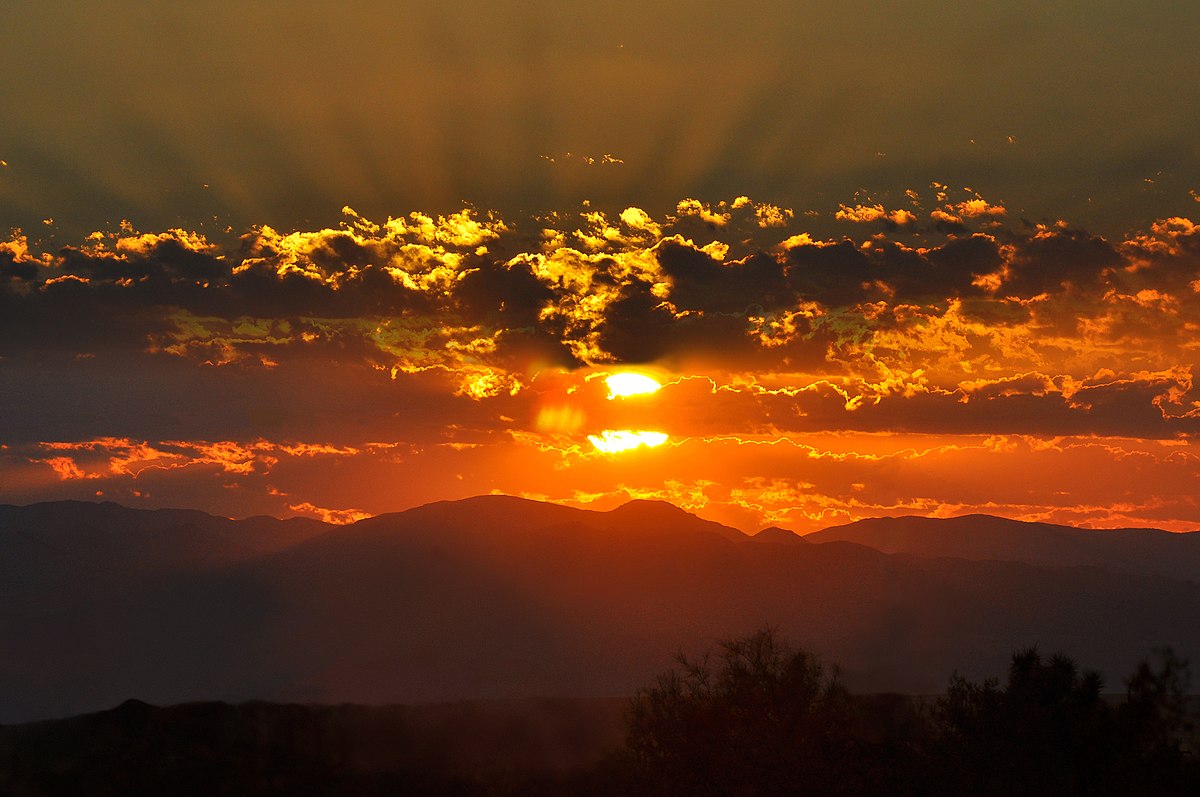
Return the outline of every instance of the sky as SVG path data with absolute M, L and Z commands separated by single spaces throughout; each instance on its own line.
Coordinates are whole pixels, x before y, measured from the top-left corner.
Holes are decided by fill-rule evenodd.
M 557 3 L 122 2 L 46 2 L 5 8 L 0 40 L 0 382 L 0 501 L 19 503 L 67 498 L 192 507 L 230 516 L 299 514 L 339 522 L 494 491 L 606 510 L 630 498 L 658 498 L 748 531 L 774 524 L 802 532 L 873 515 L 986 513 L 1099 527 L 1200 528 L 1200 390 L 1193 386 L 1200 321 L 1200 52 L 1200 8 L 1163 2 L 852 3 Z M 637 374 L 655 390 L 623 395 L 621 374 Z

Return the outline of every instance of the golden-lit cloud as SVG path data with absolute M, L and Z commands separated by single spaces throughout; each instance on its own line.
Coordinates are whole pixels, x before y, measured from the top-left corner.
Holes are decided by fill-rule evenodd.
M 841 205 L 835 215 L 835 219 L 857 223 L 868 223 L 882 220 L 898 226 L 910 225 L 916 222 L 918 218 L 910 211 L 903 208 L 888 212 L 881 204 L 868 205 L 858 204 L 852 207 Z
M 54 471 L 58 478 L 64 481 L 89 478 L 89 474 L 79 467 L 71 457 L 63 456 L 57 457 L 48 457 L 42 461 Z M 98 478 L 98 474 L 91 474 L 90 478 Z
M 370 220 L 348 208 L 337 228 L 286 232 L 259 225 L 229 244 L 184 229 L 146 234 L 129 225 L 47 252 L 16 232 L 0 246 L 0 391 L 23 411 L 0 442 L 0 469 L 16 500 L 63 496 L 202 505 L 237 512 L 295 513 L 341 522 L 430 500 L 496 490 L 597 506 L 636 496 L 657 496 L 746 528 L 772 522 L 804 530 L 873 514 L 983 512 L 1102 525 L 1200 526 L 1194 491 L 1200 394 L 1194 375 L 1200 325 L 1200 228 L 1185 216 L 1168 216 L 1115 242 L 1062 223 L 1017 224 L 1003 204 L 941 185 L 927 220 L 866 198 L 841 205 L 843 220 L 880 224 L 860 239 L 823 237 L 807 228 L 809 216 L 742 196 L 726 201 L 684 200 L 663 215 L 633 205 L 514 219 L 474 208 Z M 924 214 L 916 191 L 904 201 Z
M 676 211 L 681 217 L 692 216 L 714 227 L 723 227 L 730 221 L 731 215 L 728 211 L 723 210 L 725 203 L 720 203 L 716 211 L 709 205 L 698 200 L 689 198 L 682 200 L 677 204 Z
M 730 204 L 730 208 L 735 211 L 748 208 L 753 210 L 755 221 L 758 227 L 765 228 L 785 227 L 795 218 L 795 212 L 791 209 L 764 202 L 758 203 L 745 196 L 739 196 Z
M 298 504 L 289 504 L 287 509 L 301 515 L 313 517 L 326 523 L 337 525 L 348 525 L 370 517 L 373 514 L 353 509 L 332 509 L 316 506 L 307 502 L 302 502 Z
M 977 197 L 957 203 L 949 207 L 961 217 L 969 218 L 990 217 L 1004 217 L 1008 210 L 1001 204 L 992 204 L 981 197 Z

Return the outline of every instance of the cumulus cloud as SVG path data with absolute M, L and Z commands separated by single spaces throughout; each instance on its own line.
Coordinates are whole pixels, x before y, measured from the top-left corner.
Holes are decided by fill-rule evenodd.
M 907 209 L 897 209 L 889 212 L 882 204 L 865 205 L 861 203 L 851 207 L 841 204 L 835 214 L 835 219 L 856 223 L 867 223 L 879 221 L 883 221 L 894 227 L 902 227 L 912 225 L 917 221 L 917 216 Z
M 611 217 L 590 208 L 532 241 L 517 231 L 520 224 L 470 209 L 438 217 L 417 213 L 375 224 L 349 210 L 341 228 L 283 234 L 269 227 L 253 228 L 230 250 L 181 229 L 149 234 L 125 230 L 52 253 L 34 253 L 18 235 L 0 247 L 3 272 L 4 356 L 17 359 L 47 349 L 84 355 L 105 347 L 189 358 L 214 365 L 253 364 L 270 367 L 289 357 L 333 349 L 401 373 L 441 368 L 495 385 L 474 392 L 481 397 L 519 388 L 510 378 L 531 359 L 567 367 L 674 356 L 703 356 L 707 331 L 737 332 L 736 356 L 789 356 L 805 344 L 825 348 L 831 364 L 852 348 L 871 352 L 878 362 L 914 348 L 892 339 L 917 318 L 927 339 L 936 321 L 957 314 L 993 329 L 962 333 L 982 340 L 1004 334 L 1039 338 L 1043 364 L 1054 361 L 1049 349 L 1118 347 L 1132 335 L 1156 362 L 1184 343 L 1167 319 L 1184 314 L 1194 301 L 1200 234 L 1187 218 L 1167 219 L 1119 244 L 1063 225 L 950 235 L 918 244 L 886 238 L 824 240 L 777 226 L 782 210 L 741 197 L 713 208 L 691 199 L 680 202 L 675 214 L 659 218 L 633 206 Z M 674 231 L 694 217 L 710 220 L 717 232 L 738 212 L 750 212 L 759 240 L 695 240 Z M 1003 211 L 981 199 L 958 203 L 960 216 L 1001 216 Z M 888 219 L 883 207 L 860 205 L 838 212 L 854 220 Z M 996 351 L 984 366 L 1005 369 L 1012 352 Z M 801 332 L 794 324 L 802 308 L 807 319 Z

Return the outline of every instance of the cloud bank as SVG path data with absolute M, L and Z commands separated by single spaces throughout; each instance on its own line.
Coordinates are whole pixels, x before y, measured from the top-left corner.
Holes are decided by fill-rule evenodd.
M 1002 203 L 936 184 L 900 208 L 858 200 L 833 214 L 846 231 L 841 237 L 813 236 L 802 213 L 742 196 L 713 204 L 684 198 L 670 214 L 591 208 L 515 219 L 477 208 L 372 221 L 347 208 L 338 228 L 288 232 L 254 226 L 229 245 L 180 228 L 146 234 L 126 225 L 53 252 L 38 251 L 18 232 L 0 246 L 0 370 L 6 407 L 21 407 L 0 426 L 2 470 L 18 496 L 150 493 L 157 502 L 203 495 L 209 507 L 229 512 L 363 513 L 495 489 L 583 503 L 651 493 L 746 526 L 775 521 L 800 527 L 887 511 L 945 512 L 981 507 L 1012 516 L 1176 525 L 1200 524 L 1186 485 L 1195 474 L 1200 401 L 1193 378 L 1200 303 L 1200 227 L 1181 215 L 1114 241 L 1060 222 L 1035 224 L 1010 217 Z M 614 458 L 588 445 L 587 437 L 622 428 L 666 433 L 667 445 Z M 608 401 L 599 376 L 630 367 L 654 374 L 666 387 L 653 396 Z M 1025 470 L 984 478 L 985 490 L 955 476 L 964 461 L 977 473 L 1001 463 Z M 1058 461 L 1094 474 L 1075 487 Z M 354 475 L 321 485 L 316 465 Z M 882 439 L 888 452 L 866 455 Z

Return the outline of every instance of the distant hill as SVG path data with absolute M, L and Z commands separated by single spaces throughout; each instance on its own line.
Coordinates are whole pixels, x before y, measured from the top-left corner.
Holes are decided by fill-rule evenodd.
M 1200 532 L 1173 533 L 1155 529 L 1128 529 L 1094 530 L 1042 523 L 1033 523 L 977 514 L 952 518 L 898 517 L 872 518 L 807 534 L 804 539 L 816 543 L 838 541 L 859 543 L 887 553 L 903 553 L 926 557 L 955 557 L 976 560 L 1017 561 L 1053 567 L 1094 566 L 1195 581 L 1200 580 Z
M 214 516 L 200 511 L 176 509 L 136 510 L 111 502 L 60 501 L 26 506 L 0 505 L 0 568 L 17 563 L 26 568 L 40 561 L 59 569 L 136 568 L 142 569 L 227 563 L 282 549 L 332 529 L 328 524 L 305 518 L 282 520 L 265 516 L 236 520 Z
M 141 512 L 105 504 L 52 504 L 0 510 L 0 546 L 5 594 L 0 619 L 0 723 L 105 709 L 132 697 L 161 705 L 196 700 L 410 703 L 559 696 L 626 696 L 671 665 L 676 651 L 697 652 L 770 623 L 789 639 L 842 665 L 848 685 L 863 691 L 939 692 L 955 668 L 971 678 L 1001 672 L 1013 650 L 1029 644 L 1066 652 L 1114 677 L 1127 673 L 1154 645 L 1171 644 L 1184 656 L 1200 654 L 1200 584 L 1137 572 L 889 554 L 852 542 L 769 544 L 657 502 L 633 502 L 610 512 L 594 512 L 498 495 L 432 504 L 339 527 L 265 519 L 230 521 L 197 513 Z
M 474 702 L 418 706 L 392 706 L 199 703 L 157 707 L 132 699 L 110 710 L 63 719 L 0 727 L 0 792 L 7 794 L 52 795 L 107 794 L 182 795 L 240 794 L 353 794 L 525 794 L 557 782 L 570 773 L 593 764 L 621 744 L 626 700 L 535 700 Z M 559 788 L 550 793 L 576 793 L 572 788 Z

